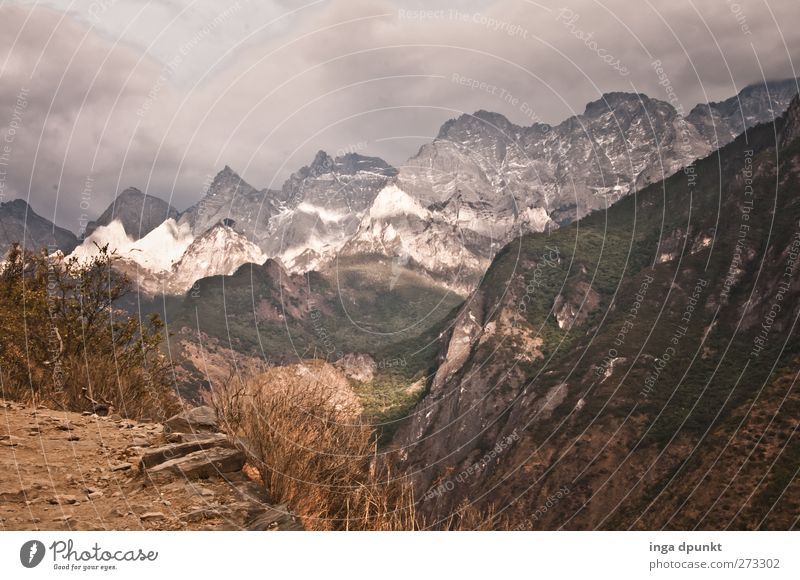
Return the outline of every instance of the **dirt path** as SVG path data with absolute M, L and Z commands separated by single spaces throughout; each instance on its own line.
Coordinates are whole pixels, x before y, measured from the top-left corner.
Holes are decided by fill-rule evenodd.
M 163 483 L 150 483 L 137 469 L 137 459 L 146 449 L 167 444 L 161 424 L 139 423 L 114 417 L 87 416 L 41 408 L 36 409 L 16 403 L 0 400 L 0 530 L 171 530 L 246 529 L 255 516 L 276 510 L 265 504 L 259 490 L 241 471 L 193 481 L 177 476 Z

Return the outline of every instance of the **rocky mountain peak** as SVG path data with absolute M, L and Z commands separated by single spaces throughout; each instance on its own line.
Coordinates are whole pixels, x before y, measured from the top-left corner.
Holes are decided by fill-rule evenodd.
M 155 196 L 145 193 L 134 187 L 128 187 L 120 193 L 117 196 L 97 220 L 88 223 L 85 234 L 89 236 L 100 226 L 106 226 L 115 220 L 119 220 L 127 234 L 134 239 L 140 239 L 149 233 L 159 225 L 169 218 L 177 218 L 179 214 L 177 210 L 165 201 Z
M 24 219 L 26 214 L 30 211 L 32 211 L 28 203 L 25 200 L 21 199 L 16 199 L 0 204 L 0 211 L 2 211 L 3 215 L 20 219 Z
M 786 79 L 779 81 L 770 81 L 747 86 L 736 95 L 726 100 L 697 105 L 687 116 L 687 120 L 696 127 L 703 137 L 716 147 L 724 146 L 745 130 L 759 124 L 772 121 L 783 113 L 798 91 L 798 79 Z
M 484 110 L 479 110 L 472 114 L 463 114 L 457 118 L 449 120 L 442 125 L 437 136 L 437 140 L 462 141 L 471 134 L 494 133 L 501 133 L 510 138 L 514 138 L 518 131 L 518 127 L 509 121 L 504 115 Z
M 364 171 L 381 174 L 390 177 L 397 174 L 397 170 L 381 158 L 364 156 L 356 153 L 348 153 L 335 159 L 334 168 L 335 172 L 342 175 L 354 175 L 359 172 Z
M 323 150 L 319 150 L 316 154 L 314 159 L 308 167 L 309 175 L 318 175 L 326 173 L 333 170 L 335 164 L 334 159 Z
M 243 180 L 239 174 L 233 170 L 230 166 L 226 165 L 215 177 L 208 189 L 208 193 L 213 195 L 222 192 L 234 193 L 238 189 L 248 192 L 255 189 Z
M 24 199 L 17 199 L 0 204 L 0 258 L 4 257 L 14 241 L 20 243 L 28 250 L 39 250 L 46 247 L 50 249 L 57 248 L 67 253 L 71 252 L 77 244 L 77 238 L 73 233 L 57 226 L 50 221 L 38 215 Z
M 602 95 L 600 99 L 591 102 L 587 104 L 584 112 L 584 117 L 598 117 L 610 111 L 616 111 L 624 109 L 631 110 L 641 109 L 649 104 L 651 100 L 647 95 L 634 93 L 622 92 L 609 92 Z

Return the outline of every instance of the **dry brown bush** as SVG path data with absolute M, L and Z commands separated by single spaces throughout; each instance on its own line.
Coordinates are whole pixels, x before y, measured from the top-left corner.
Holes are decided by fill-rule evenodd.
M 301 519 L 305 528 L 311 530 L 416 530 L 413 493 L 410 483 L 392 477 L 391 470 L 378 462 L 376 432 L 359 418 L 360 409 L 346 404 L 322 382 L 283 372 L 265 374 L 243 381 L 231 381 L 225 386 L 218 385 L 210 397 L 228 432 L 246 453 L 250 463 L 258 473 L 271 502 L 288 504 Z

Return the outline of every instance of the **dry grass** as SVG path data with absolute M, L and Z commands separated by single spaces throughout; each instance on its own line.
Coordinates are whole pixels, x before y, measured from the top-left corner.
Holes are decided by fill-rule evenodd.
M 321 381 L 312 381 L 306 376 L 301 379 L 287 373 L 268 373 L 241 383 L 234 381 L 216 388 L 211 400 L 228 431 L 247 454 L 251 464 L 256 470 L 271 501 L 290 505 L 308 530 L 417 530 L 412 489 L 409 482 L 393 478 L 390 469 L 377 460 L 376 432 L 360 420 L 360 407 L 347 404 Z

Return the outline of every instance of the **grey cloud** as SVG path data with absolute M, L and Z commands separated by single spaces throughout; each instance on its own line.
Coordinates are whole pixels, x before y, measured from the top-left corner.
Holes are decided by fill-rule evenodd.
M 267 17 L 246 12 L 247 26 L 235 20 L 206 37 L 170 70 L 168 52 L 154 60 L 123 35 L 116 47 L 108 30 L 101 35 L 71 17 L 40 9 L 14 8 L 2 8 L 2 38 L 21 37 L 16 46 L 0 46 L 0 60 L 9 57 L 0 86 L 0 102 L 6 115 L 10 114 L 19 87 L 25 83 L 33 62 L 40 58 L 22 131 L 16 139 L 8 189 L 26 198 L 31 177 L 33 206 L 73 230 L 80 217 L 80 193 L 87 174 L 95 177 L 90 217 L 100 213 L 116 192 L 130 185 L 145 188 L 184 208 L 199 196 L 204 180 L 228 163 L 256 187 L 279 187 L 288 173 L 309 162 L 316 150 L 357 150 L 401 164 L 449 118 L 479 109 L 499 111 L 523 126 L 539 120 L 556 124 L 608 90 L 637 90 L 667 100 L 650 63 L 660 59 L 686 112 L 697 102 L 727 98 L 747 84 L 767 79 L 792 77 L 792 63 L 800 54 L 800 32 L 793 24 L 797 11 L 795 0 L 763 0 L 759 3 L 735 3 L 663 0 L 634 4 L 624 0 L 544 2 L 545 8 L 520 0 L 425 3 L 377 0 L 323 2 L 266 28 Z M 455 82 L 453 77 L 487 83 L 483 90 Z M 409 11 L 423 9 L 441 12 L 420 18 L 408 17 Z M 273 3 L 271 9 L 293 10 L 298 3 Z M 58 208 L 54 207 L 53 185 L 60 182 Z M 618 59 L 626 75 L 603 59 Z M 235 54 L 213 65 L 232 46 Z M 568 9 L 574 18 L 558 17 L 560 10 Z M 69 71 L 59 87 L 62 71 Z M 197 28 L 196 19 L 185 26 Z

